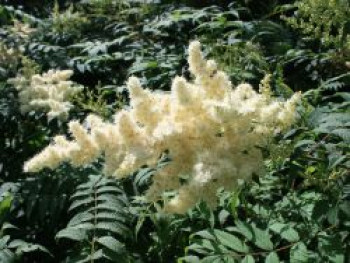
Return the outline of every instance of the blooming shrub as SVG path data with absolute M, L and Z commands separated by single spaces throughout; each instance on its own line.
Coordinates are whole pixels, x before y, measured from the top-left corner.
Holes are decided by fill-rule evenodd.
M 0 77 L 5 76 L 7 71 L 14 71 L 19 63 L 21 55 L 20 51 L 13 48 L 9 48 L 6 44 L 1 41 L 0 42 Z
M 15 78 L 9 80 L 9 83 L 13 84 L 19 92 L 19 99 L 21 106 L 21 112 L 24 113 L 38 109 L 43 109 L 47 111 L 47 116 L 50 118 L 60 117 L 61 118 L 67 118 L 70 109 L 73 105 L 67 100 L 82 89 L 82 87 L 75 84 L 71 81 L 67 80 L 73 75 L 73 71 L 69 70 L 65 70 L 61 71 L 57 70 L 50 70 L 42 75 L 36 74 L 30 77 L 30 81 L 25 75 L 19 75 Z
M 113 123 L 106 122 L 94 115 L 87 116 L 85 126 L 74 120 L 69 123 L 70 131 L 74 139 L 70 141 L 62 136 L 55 137 L 54 142 L 37 155 L 25 163 L 24 168 L 25 172 L 37 172 L 44 168 L 54 169 L 61 163 L 67 161 L 78 167 L 90 163 L 103 153 L 105 158 L 104 173 L 121 178 L 129 175 L 144 164 L 151 166 L 155 164 L 162 153 L 168 150 L 173 161 L 154 175 L 153 182 L 147 193 L 148 199 L 154 201 L 162 198 L 164 193 L 170 190 L 176 192 L 175 196 L 165 201 L 165 211 L 176 213 L 184 213 L 201 199 L 211 207 L 215 207 L 217 202 L 216 193 L 219 188 L 231 190 L 236 186 L 239 179 L 249 180 L 253 173 L 259 174 L 263 171 L 262 152 L 258 147 L 266 144 L 276 131 L 288 128 L 296 118 L 295 108 L 300 96 L 296 93 L 290 100 L 283 102 L 273 98 L 267 85 L 262 85 L 261 93 L 257 93 L 249 84 L 242 84 L 233 89 L 230 81 L 225 73 L 217 69 L 216 63 L 212 60 L 205 61 L 200 50 L 200 43 L 196 41 L 190 44 L 188 61 L 190 70 L 195 77 L 192 83 L 181 77 L 175 77 L 170 94 L 152 92 L 141 87 L 139 80 L 135 77 L 129 78 L 127 85 L 130 95 L 130 109 L 117 112 Z M 37 76 L 32 80 L 36 83 L 41 79 Z
M 66 33 L 79 35 L 81 33 L 81 29 L 87 24 L 87 19 L 82 14 L 78 12 L 74 12 L 73 7 L 71 4 L 69 8 L 65 10 L 65 12 L 60 13 L 59 6 L 56 1 L 53 11 L 51 20 L 52 22 L 52 28 L 54 32 L 59 33 Z
M 319 39 L 326 46 L 333 45 L 337 47 L 344 47 L 349 48 L 350 42 L 348 27 L 350 11 L 349 1 L 323 0 L 304 0 L 302 1 L 297 1 L 295 4 L 297 8 L 297 15 L 287 19 L 287 21 L 293 28 L 300 29 L 305 35 L 314 37 L 315 39 Z

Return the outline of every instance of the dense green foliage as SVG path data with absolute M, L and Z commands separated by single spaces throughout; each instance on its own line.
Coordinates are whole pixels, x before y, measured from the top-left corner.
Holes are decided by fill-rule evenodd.
M 350 31 L 349 0 L 267 1 L 166 1 L 97 0 L 85 1 L 39 1 L 31 0 L 21 6 L 14 1 L 5 1 L 0 10 L 0 262 L 269 262 L 350 262 L 350 92 Z M 47 145 L 53 136 L 67 132 L 67 120 L 47 119 L 45 114 L 38 112 L 20 113 L 17 90 L 6 81 L 20 72 L 26 76 L 52 69 L 72 69 L 74 73 L 72 79 L 85 87 L 83 92 L 72 100 L 75 106 L 68 119 L 82 119 L 91 112 L 109 119 L 114 111 L 128 105 L 128 95 L 124 87 L 127 77 L 133 75 L 140 77 L 146 87 L 156 90 L 169 91 L 172 78 L 177 75 L 189 76 L 186 54 L 189 40 L 199 39 L 204 45 L 206 55 L 218 61 L 220 67 L 228 73 L 234 85 L 247 81 L 258 90 L 260 82 L 267 74 L 271 74 L 269 83 L 276 97 L 288 98 L 295 90 L 304 92 L 299 122 L 287 134 L 277 134 L 270 148 L 263 150 L 266 157 L 266 175 L 243 183 L 234 193 L 220 192 L 220 206 L 213 212 L 202 202 L 184 215 L 169 215 L 162 212 L 157 203 L 148 204 L 141 197 L 151 182 L 153 170 L 145 166 L 124 181 L 101 176 L 101 162 L 79 169 L 64 164 L 54 171 L 45 170 L 37 174 L 23 174 L 23 163 Z M 164 155 L 158 164 L 159 169 L 170 161 Z

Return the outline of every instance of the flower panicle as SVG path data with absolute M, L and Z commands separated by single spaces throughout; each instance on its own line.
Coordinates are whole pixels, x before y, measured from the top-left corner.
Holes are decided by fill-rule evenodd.
M 127 176 L 145 164 L 151 166 L 155 165 L 163 152 L 168 151 L 172 159 L 171 163 L 156 172 L 153 178 L 153 182 L 146 195 L 149 201 L 153 201 L 165 198 L 164 210 L 170 213 L 184 213 L 202 199 L 213 209 L 217 204 L 216 191 L 221 188 L 232 190 L 237 186 L 239 180 L 250 180 L 252 174 L 261 174 L 263 170 L 263 157 L 259 146 L 266 145 L 277 129 L 281 130 L 289 128 L 297 118 L 295 108 L 300 99 L 300 94 L 296 94 L 290 99 L 284 102 L 273 99 L 267 88 L 263 88 L 262 93 L 258 93 L 248 84 L 241 84 L 233 89 L 228 77 L 224 72 L 218 70 L 215 61 L 206 61 L 201 53 L 199 41 L 190 43 L 188 59 L 190 70 L 196 79 L 192 83 L 181 77 L 176 77 L 173 81 L 170 94 L 166 93 L 161 94 L 143 89 L 138 79 L 134 77 L 129 78 L 127 85 L 130 95 L 130 108 L 116 112 L 113 123 L 106 122 L 94 115 L 87 116 L 86 127 L 73 120 L 70 124 L 70 130 L 74 138 L 70 140 L 59 138 L 25 164 L 25 172 L 36 172 L 43 168 L 55 168 L 61 162 L 67 161 L 77 166 L 84 165 L 103 155 L 105 159 L 104 172 L 108 175 L 113 175 L 119 178 Z M 165 194 L 169 191 L 175 191 L 175 196 L 169 199 Z M 187 178 L 184 184 L 182 177 Z M 268 80 L 264 80 L 267 87 Z

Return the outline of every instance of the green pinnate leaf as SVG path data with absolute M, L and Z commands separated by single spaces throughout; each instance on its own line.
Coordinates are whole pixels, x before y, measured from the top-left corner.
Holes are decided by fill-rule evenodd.
M 290 262 L 293 263 L 311 263 L 316 261 L 314 261 L 315 259 L 314 254 L 309 251 L 308 250 L 306 246 L 303 242 L 299 242 L 297 243 L 291 247 L 290 252 Z
M 280 261 L 278 255 L 277 256 L 276 252 L 272 252 L 270 253 L 269 253 L 265 260 L 265 263 L 279 263 Z
M 74 228 L 67 228 L 60 231 L 56 234 L 56 239 L 66 238 L 71 240 L 78 241 L 82 241 L 86 239 L 87 239 L 87 231 L 82 230 L 84 229 Z
M 246 256 L 245 256 L 241 262 L 242 263 L 255 263 L 255 261 L 253 257 L 254 256 L 248 255 Z
M 219 242 L 228 248 L 242 253 L 246 253 L 250 250 L 249 249 L 245 243 L 237 237 L 233 235 L 230 233 L 224 231 L 218 230 L 214 229 L 216 230 L 213 230 L 213 233 L 217 241 Z
M 114 238 L 110 236 L 103 236 L 105 237 L 101 237 L 96 240 L 99 244 L 106 248 L 107 248 L 112 251 L 116 253 L 121 254 L 125 252 L 125 248 L 124 244 L 123 244 Z
M 290 242 L 295 242 L 299 240 L 300 239 L 299 236 L 298 232 L 291 226 L 287 224 L 281 223 L 275 223 L 269 227 L 270 229 L 276 233 L 280 234 L 281 237 Z

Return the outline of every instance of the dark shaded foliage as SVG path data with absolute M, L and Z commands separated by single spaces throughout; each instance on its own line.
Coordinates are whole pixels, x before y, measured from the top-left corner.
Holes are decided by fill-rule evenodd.
M 1 43 L 19 53 L 18 58 L 12 65 L 0 62 L 0 235 L 0 262 L 176 262 L 308 262 L 348 262 L 350 258 L 350 150 L 350 119 L 349 70 L 350 52 L 348 48 L 325 47 L 319 39 L 307 38 L 291 27 L 282 16 L 296 16 L 295 1 L 195 1 L 191 0 L 171 1 L 124 1 L 108 0 L 80 1 L 64 0 L 26 1 L 1 1 L 0 10 L 0 31 Z M 202 202 L 185 215 L 167 215 L 160 212 L 158 203 L 147 204 L 141 197 L 152 180 L 153 170 L 145 166 L 128 179 L 119 181 L 101 176 L 100 161 L 81 170 L 65 165 L 53 172 L 46 170 L 37 175 L 23 174 L 22 167 L 24 162 L 47 145 L 54 135 L 66 133 L 66 121 L 48 120 L 44 114 L 33 112 L 25 114 L 20 113 L 17 91 L 6 81 L 23 68 L 26 59 L 38 64 L 42 73 L 52 68 L 74 70 L 73 80 L 85 86 L 84 94 L 74 102 L 76 106 L 68 118 L 81 120 L 90 112 L 98 113 L 108 120 L 115 110 L 128 103 L 128 95 L 124 88 L 125 80 L 132 75 L 140 77 L 144 85 L 154 90 L 169 91 L 172 78 L 179 74 L 191 79 L 186 63 L 188 41 L 199 38 L 205 45 L 205 55 L 214 58 L 229 75 L 234 85 L 247 81 L 257 89 L 260 81 L 267 74 L 271 74 L 271 88 L 278 97 L 288 97 L 295 91 L 303 91 L 303 109 L 299 123 L 286 134 L 276 134 L 276 143 L 264 151 L 267 158 L 266 175 L 243 184 L 233 193 L 220 192 L 220 206 L 213 212 Z M 12 29 L 14 19 L 30 24 L 36 31 L 27 38 L 17 34 Z M 159 163 L 159 167 L 169 162 L 165 154 Z

